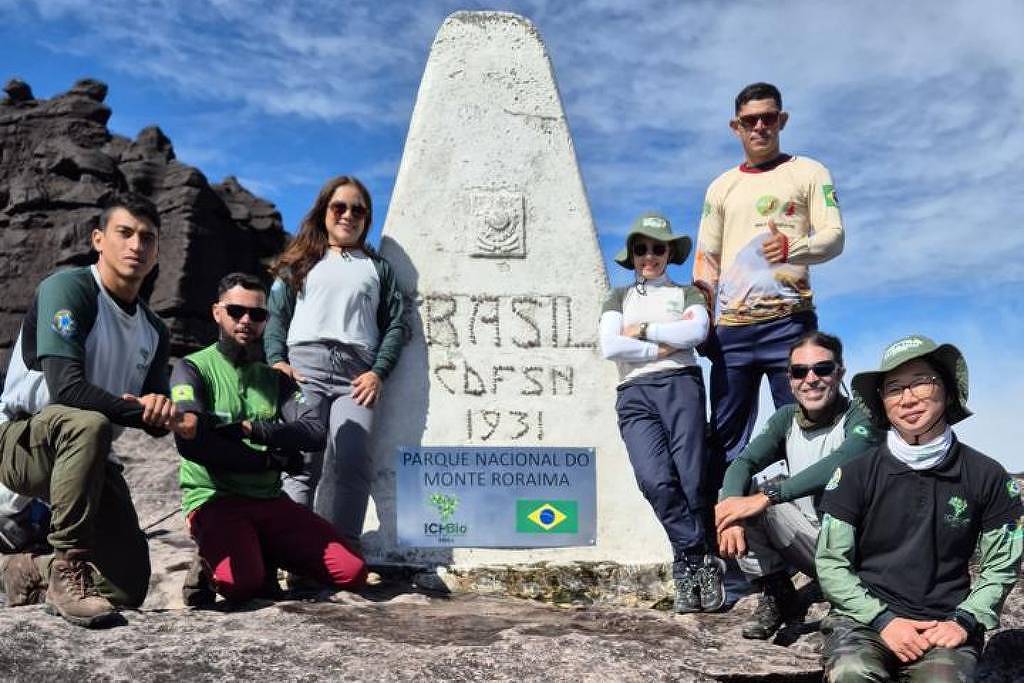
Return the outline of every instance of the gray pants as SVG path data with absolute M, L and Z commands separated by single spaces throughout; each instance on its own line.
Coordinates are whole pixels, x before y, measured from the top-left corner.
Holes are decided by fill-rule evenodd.
M 817 518 L 811 518 L 795 503 L 787 502 L 771 506 L 760 515 L 746 521 L 744 528 L 748 551 L 746 556 L 739 559 L 738 564 L 748 579 L 753 580 L 784 571 L 791 565 L 809 577 L 815 577 L 814 560 L 817 537 L 820 526 Z
M 304 376 L 306 381 L 301 385 L 307 400 L 319 409 L 321 419 L 328 425 L 328 441 L 324 452 L 307 454 L 306 470 L 302 475 L 285 476 L 283 482 L 284 491 L 296 502 L 309 508 L 332 523 L 341 536 L 358 549 L 368 504 L 372 479 L 372 465 L 367 446 L 373 419 L 373 408 L 357 405 L 351 398 L 351 381 L 371 367 L 351 346 L 326 342 L 296 345 L 289 349 L 289 363 Z

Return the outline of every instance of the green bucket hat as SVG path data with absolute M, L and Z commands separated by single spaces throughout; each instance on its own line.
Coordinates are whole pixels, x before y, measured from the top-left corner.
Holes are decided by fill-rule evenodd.
M 952 425 L 972 415 L 966 406 L 968 395 L 968 370 L 963 354 L 952 344 L 937 345 L 932 339 L 919 335 L 911 335 L 891 343 L 883 353 L 879 370 L 859 373 L 852 379 L 852 388 L 855 395 L 866 409 L 873 423 L 881 428 L 888 425 L 880 390 L 882 380 L 885 374 L 912 360 L 925 358 L 940 369 L 944 382 L 955 381 L 956 387 L 947 387 L 948 403 L 945 414 L 946 423 Z
M 685 261 L 691 250 L 691 239 L 686 235 L 672 236 L 670 221 L 662 215 L 654 212 L 647 212 L 638 217 L 632 224 L 625 241 L 625 247 L 619 251 L 614 260 L 620 265 L 630 270 L 634 268 L 629 248 L 632 239 L 636 236 L 642 236 L 654 240 L 668 243 L 670 250 L 668 263 L 681 264 Z

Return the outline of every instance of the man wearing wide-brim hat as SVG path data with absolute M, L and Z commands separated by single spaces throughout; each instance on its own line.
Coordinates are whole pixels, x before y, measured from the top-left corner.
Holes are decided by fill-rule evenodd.
M 994 460 L 959 442 L 951 427 L 967 417 L 968 375 L 965 358 L 956 347 L 916 335 L 895 341 L 884 351 L 878 371 L 859 373 L 853 380 L 853 389 L 876 425 L 887 430 L 885 444 L 835 470 L 821 504 L 823 519 L 815 558 L 819 582 L 833 609 L 823 622 L 825 679 L 829 681 L 889 680 L 898 673 L 912 681 L 972 681 L 986 630 L 997 627 L 1003 599 L 1016 582 L 1024 543 L 1020 524 L 1024 521 L 1019 484 Z M 967 564 L 977 547 L 980 559 L 979 575 L 972 585 Z

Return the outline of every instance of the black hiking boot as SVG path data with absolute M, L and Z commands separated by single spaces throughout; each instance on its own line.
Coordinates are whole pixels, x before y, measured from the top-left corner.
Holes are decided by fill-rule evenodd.
M 27 553 L 0 556 L 0 585 L 6 596 L 7 607 L 12 607 L 35 604 L 44 603 L 47 587 L 47 583 L 41 575 L 31 554 Z
M 743 624 L 741 633 L 744 638 L 749 639 L 766 640 L 772 637 L 796 608 L 797 594 L 789 577 L 784 574 L 779 574 L 756 581 L 762 589 L 757 606 L 750 619 Z
M 726 566 L 724 561 L 716 556 L 708 554 L 704 556 L 702 565 L 695 571 L 699 590 L 701 610 L 705 612 L 716 612 L 722 609 L 725 603 L 726 595 L 724 580 Z
M 686 565 L 674 579 L 676 593 L 673 605 L 673 611 L 678 614 L 695 613 L 701 611 L 701 605 L 699 588 L 697 580 L 697 568 Z
M 190 607 L 210 607 L 216 602 L 216 594 L 208 564 L 200 557 L 199 552 L 195 551 L 183 584 L 182 591 L 183 604 Z

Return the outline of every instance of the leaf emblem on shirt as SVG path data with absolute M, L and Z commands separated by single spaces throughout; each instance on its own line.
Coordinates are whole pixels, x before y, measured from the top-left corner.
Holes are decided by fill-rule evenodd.
M 960 528 L 965 527 L 970 522 L 970 518 L 966 515 L 968 508 L 967 502 L 964 498 L 957 496 L 951 496 L 948 501 L 950 512 L 946 514 L 945 519 L 946 523 L 951 527 Z
M 825 487 L 825 491 L 830 491 L 838 488 L 842 475 L 841 468 L 837 467 L 830 478 Z
M 1012 477 L 1010 477 L 1007 482 L 1006 486 L 1009 496 L 1014 499 L 1020 498 L 1021 494 L 1021 489 L 1020 484 L 1017 480 Z

